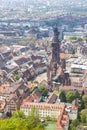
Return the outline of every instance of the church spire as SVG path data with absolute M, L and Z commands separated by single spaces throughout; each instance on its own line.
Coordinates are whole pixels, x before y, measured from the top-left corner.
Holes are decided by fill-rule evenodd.
M 58 38 L 59 34 L 58 29 L 56 26 L 53 28 L 54 35 L 53 39 L 53 43 L 57 43 L 56 42 L 58 43 Z
M 53 28 L 54 34 L 52 44 L 52 62 L 58 62 L 56 63 L 60 64 L 60 60 L 59 56 L 60 52 L 60 46 L 59 35 L 58 28 L 56 26 Z

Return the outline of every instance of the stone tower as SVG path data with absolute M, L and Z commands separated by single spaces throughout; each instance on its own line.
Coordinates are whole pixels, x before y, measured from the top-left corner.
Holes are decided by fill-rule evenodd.
M 57 27 L 54 27 L 53 32 L 54 30 L 54 35 L 52 43 L 52 62 L 58 62 L 56 63 L 60 64 L 60 60 L 59 56 L 60 52 L 60 42 L 58 38 L 59 34 Z
M 53 28 L 54 34 L 52 44 L 52 56 L 49 66 L 48 64 L 47 74 L 48 82 L 48 86 L 52 86 L 53 77 L 54 78 L 55 78 L 57 74 L 57 70 L 59 65 L 60 65 L 60 55 L 59 57 L 60 53 L 60 46 L 59 35 L 58 28 L 56 27 Z
M 59 88 L 60 85 L 64 86 L 65 85 L 71 85 L 71 81 L 70 79 L 69 74 L 70 73 L 66 72 L 66 64 L 65 59 L 61 59 L 60 46 L 59 34 L 58 29 L 57 27 L 54 27 L 53 32 L 54 30 L 54 34 L 52 44 L 52 55 L 50 63 L 48 64 L 47 73 L 48 82 L 48 86 L 49 90 L 51 87 L 52 89 Z

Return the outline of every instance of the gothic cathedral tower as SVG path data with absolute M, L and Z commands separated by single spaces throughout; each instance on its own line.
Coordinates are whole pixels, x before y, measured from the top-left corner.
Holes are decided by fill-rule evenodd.
M 54 35 L 52 43 L 52 62 L 58 62 L 56 63 L 60 64 L 60 56 L 59 58 L 60 50 L 60 43 L 58 35 L 59 36 L 58 28 L 56 27 L 54 27 L 53 32 L 54 30 Z
M 54 30 L 54 34 L 52 44 L 52 59 L 51 57 L 50 65 L 48 65 L 47 74 L 48 82 L 48 86 L 50 86 L 51 88 L 52 84 L 53 78 L 55 78 L 57 74 L 57 70 L 60 64 L 60 55 L 59 57 L 60 53 L 60 46 L 59 35 L 58 28 L 56 27 L 54 27 L 53 32 Z

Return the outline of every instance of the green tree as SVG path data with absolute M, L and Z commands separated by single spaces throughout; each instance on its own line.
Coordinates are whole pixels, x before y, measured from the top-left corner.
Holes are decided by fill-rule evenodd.
M 75 100 L 77 98 L 80 98 L 80 95 L 78 91 L 75 91 L 74 96 Z
M 0 120 L 0 130 L 28 130 L 26 123 L 27 125 L 27 123 L 25 119 L 19 118 L 15 118 L 11 117 L 13 118 L 3 119 L 5 120 Z
M 48 89 L 44 88 L 46 87 L 40 86 L 39 85 L 38 89 L 42 95 L 43 96 L 47 96 L 48 92 Z
M 38 130 L 41 129 L 43 130 L 44 128 L 44 126 L 38 117 L 36 116 L 32 117 L 34 116 L 28 116 L 27 121 L 27 125 L 29 130 L 33 130 L 38 128 Z
M 74 99 L 74 95 L 72 91 L 69 91 L 66 95 L 67 102 L 71 103 Z
M 19 111 L 15 112 L 14 111 L 13 117 L 7 119 L 1 120 L 0 121 L 0 130 L 44 130 L 44 126 L 42 122 L 40 121 L 39 117 L 36 116 L 32 114 L 33 115 L 25 118 L 24 118 L 23 114 Z
M 32 118 L 31 117 L 35 118 L 39 118 L 39 114 L 38 109 L 34 108 L 32 108 L 28 115 L 28 118 Z
M 83 95 L 82 98 L 82 100 L 85 102 L 83 103 L 87 103 L 87 95 Z
M 78 126 L 80 122 L 78 121 L 80 120 L 76 119 L 72 121 L 72 123 L 76 128 Z
M 87 109 L 83 109 L 80 113 L 81 121 L 83 123 L 87 123 Z
M 53 118 L 48 115 L 45 119 L 48 123 L 48 121 L 52 122 L 56 122 L 56 120 L 53 116 Z
M 28 124 L 29 125 L 27 125 L 29 130 L 36 130 L 34 129 L 39 130 L 44 130 L 44 126 L 42 122 L 40 121 L 39 116 L 38 109 L 34 108 L 33 107 L 27 118 Z
M 17 73 L 14 77 L 14 81 L 15 79 L 16 81 L 20 79 L 20 77 Z
M 70 130 L 76 130 L 76 127 L 72 124 L 70 124 Z
M 81 121 L 82 123 L 86 123 L 86 115 L 81 115 Z
M 87 109 L 83 109 L 81 112 L 81 115 L 87 115 Z
M 68 38 L 71 40 L 77 40 L 77 37 L 76 36 L 72 36 Z
M 51 121 L 51 117 L 49 116 L 48 115 L 45 119 L 47 120 L 45 121 Z
M 14 111 L 12 114 L 12 117 L 17 118 L 26 118 L 24 112 L 20 110 L 16 110 L 18 111 Z
M 84 96 L 84 91 L 83 89 L 81 96 L 81 101 L 82 99 L 83 94 Z
M 79 111 L 80 111 L 85 108 L 85 105 L 83 101 L 81 99 L 81 102 L 79 104 Z
M 59 93 L 59 97 L 61 101 L 62 102 L 66 102 L 66 95 L 64 91 L 61 91 L 60 95 Z

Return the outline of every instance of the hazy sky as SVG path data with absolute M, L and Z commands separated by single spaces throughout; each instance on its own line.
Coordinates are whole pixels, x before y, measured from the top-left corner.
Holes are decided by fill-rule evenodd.
M 20 3 L 21 2 L 25 4 L 26 3 L 32 3 L 32 4 L 36 2 L 39 3 L 43 3 L 41 4 L 46 3 L 48 2 L 46 1 L 49 1 L 50 4 L 52 4 L 56 2 L 56 3 L 60 4 L 64 3 L 62 4 L 67 3 L 67 5 L 70 4 L 74 4 L 74 2 L 77 6 L 77 4 L 81 4 L 81 3 L 85 5 L 87 5 L 87 0 L 5 0 L 0 0 L 0 2 L 2 5 L 6 4 L 10 5 L 8 4 L 14 4 L 15 2 Z

